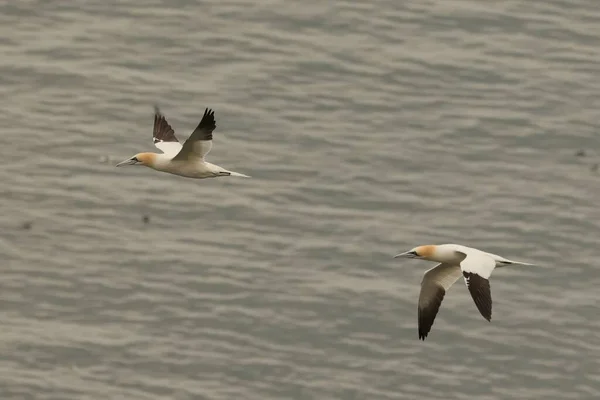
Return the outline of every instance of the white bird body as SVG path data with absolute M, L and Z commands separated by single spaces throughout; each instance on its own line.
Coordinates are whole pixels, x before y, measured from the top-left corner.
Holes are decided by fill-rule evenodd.
M 212 148 L 212 133 L 216 127 L 213 110 L 206 109 L 203 117 L 197 127 L 182 146 L 175 136 L 174 131 L 160 112 L 157 107 L 155 111 L 153 140 L 156 147 L 164 153 L 140 153 L 116 165 L 118 166 L 129 165 L 143 165 L 155 170 L 189 178 L 200 179 L 227 176 L 250 177 L 243 174 L 228 170 L 205 160 L 206 156 Z
M 444 244 L 419 246 L 407 252 L 396 255 L 395 258 L 401 257 L 422 259 L 440 263 L 425 272 L 421 285 L 418 308 L 419 338 L 424 340 L 430 331 L 446 291 L 462 276 L 480 313 L 486 320 L 491 321 L 491 315 L 492 303 L 489 279 L 495 268 L 510 265 L 534 265 L 528 263 L 513 261 L 497 255 L 457 244 Z
M 198 179 L 218 177 L 219 176 L 236 176 L 247 177 L 249 176 L 227 170 L 217 165 L 201 160 L 184 161 L 178 160 L 173 160 L 168 154 L 156 154 L 156 155 L 152 163 L 147 165 L 149 167 L 158 171 L 169 173 L 185 177 Z

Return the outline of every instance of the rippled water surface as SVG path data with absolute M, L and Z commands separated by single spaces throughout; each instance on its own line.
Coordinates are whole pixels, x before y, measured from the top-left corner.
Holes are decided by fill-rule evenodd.
M 478 0 L 272 1 L 105 1 L 52 2 L 34 0 L 0 2 L 0 81 L 2 137 L 0 179 L 0 319 L 0 399 L 540 399 L 600 399 L 599 229 L 600 159 L 600 8 L 596 0 L 572 0 L 483 2 Z M 418 341 L 416 306 L 422 274 L 431 263 L 391 258 L 419 244 L 451 242 L 473 246 L 540 266 L 497 269 L 491 280 L 494 303 L 492 323 L 483 320 L 461 281 L 449 291 L 427 341 Z M 217 127 L 210 161 L 254 178 L 191 180 L 136 167 L 114 168 L 115 163 L 142 151 L 151 151 L 152 104 L 158 104 L 182 140 L 190 134 L 207 106 L 216 109 Z

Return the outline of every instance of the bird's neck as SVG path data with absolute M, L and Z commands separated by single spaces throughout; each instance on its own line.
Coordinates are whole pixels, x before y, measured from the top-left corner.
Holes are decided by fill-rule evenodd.
M 168 171 L 171 159 L 171 157 L 170 157 L 165 154 L 160 154 L 154 153 L 155 155 L 152 160 L 152 164 L 147 166 L 149 167 L 159 171 Z

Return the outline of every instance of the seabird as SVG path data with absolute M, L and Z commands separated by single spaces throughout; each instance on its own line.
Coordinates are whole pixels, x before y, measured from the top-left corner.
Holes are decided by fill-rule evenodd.
M 207 108 L 199 124 L 182 146 L 175 136 L 173 129 L 157 107 L 155 107 L 153 138 L 155 146 L 164 153 L 162 154 L 146 152 L 138 154 L 117 164 L 117 167 L 128 165 L 142 165 L 160 171 L 186 177 L 200 179 L 227 176 L 250 177 L 237 172 L 227 170 L 217 165 L 209 163 L 204 159 L 212 147 L 212 134 L 216 127 L 214 111 Z
M 419 339 L 424 340 L 430 331 L 446 291 L 462 276 L 479 312 L 487 321 L 491 320 L 492 303 L 489 280 L 493 270 L 497 267 L 503 267 L 509 265 L 535 265 L 522 262 L 512 261 L 497 255 L 485 252 L 477 249 L 455 244 L 443 244 L 441 245 L 425 245 L 416 247 L 406 252 L 397 255 L 393 258 L 414 258 L 437 262 L 440 263 L 425 272 L 421 285 L 421 289 L 418 304 L 418 327 Z

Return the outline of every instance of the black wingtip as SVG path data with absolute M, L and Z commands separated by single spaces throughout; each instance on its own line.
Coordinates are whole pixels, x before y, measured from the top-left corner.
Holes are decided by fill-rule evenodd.
M 465 279 L 465 282 L 477 308 L 484 319 L 491 323 L 492 309 L 492 305 L 491 290 L 489 280 L 475 273 L 463 271 L 463 275 Z
M 207 122 L 209 122 L 211 119 L 214 124 L 214 110 L 207 108 L 206 108 L 202 119 L 207 118 Z
M 173 129 L 167 121 L 163 114 L 162 115 L 158 106 L 154 104 L 154 110 L 155 112 L 154 117 L 153 140 L 155 144 L 158 142 L 178 142 L 177 138 L 175 137 Z
M 216 128 L 216 122 L 214 116 L 214 110 L 206 107 L 202 118 L 198 125 L 192 134 L 192 135 L 197 134 L 199 140 L 212 140 L 212 133 Z

